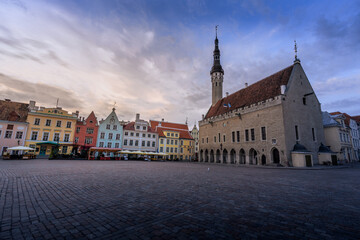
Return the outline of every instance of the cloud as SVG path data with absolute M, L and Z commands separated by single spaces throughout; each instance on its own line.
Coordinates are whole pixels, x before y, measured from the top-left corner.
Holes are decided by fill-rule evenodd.
M 239 22 L 243 23 L 246 19 L 239 19 L 239 11 L 219 13 L 214 20 L 210 13 L 219 11 L 204 1 L 189 1 L 184 4 L 174 4 L 179 8 L 169 11 L 175 15 L 163 13 L 167 16 L 157 17 L 158 10 L 145 1 L 90 2 L 85 9 L 79 2 L 59 2 L 35 1 L 23 7 L 10 2 L 6 4 L 0 3 L 0 55 L 1 62 L 0 71 L 4 76 L 22 80 L 28 88 L 28 99 L 23 88 L 19 91 L 11 85 L 2 84 L 2 93 L 11 89 L 9 98 L 14 100 L 18 97 L 27 102 L 31 96 L 46 106 L 52 106 L 58 96 L 46 94 L 43 96 L 36 91 L 36 86 L 40 86 L 48 92 L 57 90 L 56 94 L 62 99 L 71 99 L 62 106 L 70 110 L 80 110 L 84 116 L 93 110 L 99 119 L 107 117 L 116 101 L 116 111 L 120 119 L 133 120 L 135 113 L 140 113 L 143 119 L 159 119 L 164 118 L 169 121 L 182 122 L 188 117 L 190 122 L 201 119 L 201 114 L 205 114 L 211 103 L 211 88 L 209 71 L 212 65 L 213 35 L 213 22 L 221 19 L 223 30 L 220 40 L 223 67 L 225 71 L 224 92 L 235 92 L 244 86 L 245 82 L 251 84 L 292 64 L 293 52 L 293 32 L 300 32 L 300 58 L 307 74 L 322 98 L 321 102 L 328 103 L 326 86 L 334 84 L 330 79 L 343 79 L 343 85 L 350 85 L 345 81 L 356 80 L 353 69 L 357 66 L 358 52 L 360 21 L 359 15 L 351 15 L 348 20 L 327 17 L 311 18 L 305 28 L 290 21 L 288 10 L 277 14 L 275 20 L 267 21 L 275 10 L 266 1 L 243 1 L 242 10 L 254 15 L 259 22 L 251 25 L 252 29 L 243 32 L 231 29 Z M 239 8 L 240 4 L 232 3 L 230 7 Z M 352 48 L 354 52 L 353 57 L 349 57 Z M 337 47 L 331 48 L 332 40 Z M 166 9 L 171 8 L 171 4 L 166 4 Z M 180 16 L 189 16 L 190 20 Z M 170 24 L 163 18 L 170 19 Z
M 338 111 L 345 112 L 350 115 L 359 115 L 360 111 L 360 105 L 359 107 L 360 98 L 347 98 L 343 99 L 334 101 L 328 102 L 322 105 L 323 112 L 325 108 L 327 112 L 333 112 Z
M 0 95 L 10 99 L 18 101 L 29 102 L 29 100 L 36 100 L 39 105 L 50 107 L 56 105 L 57 98 L 59 98 L 62 107 L 72 109 L 83 108 L 84 104 L 82 100 L 78 98 L 76 93 L 65 89 L 52 86 L 47 84 L 39 83 L 33 83 L 17 79 L 0 73 Z

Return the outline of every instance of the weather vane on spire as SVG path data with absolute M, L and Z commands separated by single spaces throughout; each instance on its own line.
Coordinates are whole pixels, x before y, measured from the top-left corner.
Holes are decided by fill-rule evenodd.
M 294 62 L 300 62 L 300 61 L 297 56 L 297 44 L 295 39 L 294 41 L 294 46 L 295 54 L 295 58 Z
M 216 34 L 216 39 L 217 37 L 217 30 L 219 25 L 217 25 L 215 26 Z
M 114 101 L 113 109 L 111 110 L 115 111 L 116 101 Z

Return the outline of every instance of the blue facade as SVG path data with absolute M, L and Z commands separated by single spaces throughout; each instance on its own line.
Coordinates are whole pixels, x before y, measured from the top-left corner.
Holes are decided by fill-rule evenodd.
M 122 148 L 123 130 L 123 128 L 119 121 L 115 112 L 115 108 L 114 107 L 112 111 L 109 115 L 105 120 L 101 121 L 100 121 L 97 139 L 97 147 L 112 148 Z

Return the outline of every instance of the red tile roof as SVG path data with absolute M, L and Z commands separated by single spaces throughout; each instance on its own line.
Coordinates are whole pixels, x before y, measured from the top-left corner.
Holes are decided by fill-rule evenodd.
M 187 125 L 185 124 L 175 123 L 160 121 L 162 122 L 158 121 L 150 120 L 150 123 L 151 127 L 153 130 L 158 132 L 160 138 L 161 137 L 165 137 L 163 130 L 164 131 L 172 131 L 180 133 L 180 138 L 183 139 L 193 139 L 193 138 L 190 133 Z M 159 126 L 159 123 L 161 123 L 161 126 Z
M 0 100 L 0 120 L 12 121 L 19 122 L 26 122 L 27 117 L 29 110 L 28 108 L 29 104 L 22 103 L 9 101 Z
M 125 125 L 124 124 L 123 130 L 130 130 L 134 131 L 135 129 L 134 124 L 135 126 L 135 122 L 134 121 L 129 123 Z M 154 130 L 150 127 L 148 127 L 147 132 L 157 133 L 158 132 Z
M 264 101 L 272 98 L 277 96 L 281 94 L 280 85 L 287 85 L 289 79 L 294 65 L 292 65 L 278 72 L 255 83 L 228 96 L 221 99 L 213 106 L 211 106 L 206 115 L 205 118 L 208 118 L 220 115 L 241 107 L 249 106 L 252 104 Z M 232 107 L 224 107 L 224 104 L 230 104 Z
M 360 120 L 360 116 L 355 116 L 353 117 L 349 115 L 346 113 L 342 113 L 338 111 L 336 112 L 329 113 L 332 115 L 338 115 L 342 114 L 345 118 L 345 120 L 344 121 L 347 126 L 350 126 L 350 119 L 352 119 L 358 122 Z
M 356 116 L 353 116 L 352 118 L 359 123 L 360 123 L 360 115 Z
M 79 120 L 78 118 L 77 121 L 76 125 L 82 125 L 80 126 L 86 125 L 85 122 L 89 120 L 91 120 L 91 119 L 96 121 L 96 124 L 98 124 L 97 119 L 94 112 L 92 111 L 89 115 L 85 120 L 84 122 L 81 118 L 81 116 Z

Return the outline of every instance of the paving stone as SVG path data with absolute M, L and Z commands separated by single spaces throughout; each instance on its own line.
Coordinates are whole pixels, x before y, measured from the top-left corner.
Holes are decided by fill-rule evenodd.
M 0 239 L 198 239 L 307 239 L 359 239 L 360 205 L 360 190 L 357 186 L 360 169 L 360 165 L 356 164 L 353 168 L 318 170 L 295 170 L 211 165 L 211 171 L 207 171 L 210 164 L 175 162 L 97 161 L 71 161 L 51 160 L 5 161 L 0 159 Z

